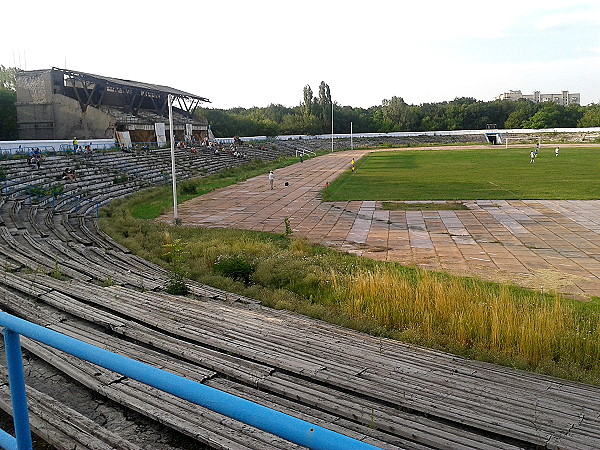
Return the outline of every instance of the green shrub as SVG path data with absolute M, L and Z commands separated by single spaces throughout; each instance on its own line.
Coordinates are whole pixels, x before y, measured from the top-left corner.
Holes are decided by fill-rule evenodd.
M 27 190 L 28 194 L 39 197 L 49 195 L 48 191 L 40 187 L 36 186 L 29 186 Z
M 170 294 L 175 295 L 186 295 L 190 292 L 188 287 L 185 282 L 185 278 L 181 274 L 176 272 L 172 272 L 168 281 L 165 287 L 165 291 Z
M 182 195 L 195 195 L 197 192 L 197 183 L 191 180 L 187 180 L 180 183 L 179 182 L 178 189 L 178 193 Z
M 116 184 L 121 184 L 125 183 L 129 180 L 128 175 L 124 174 L 117 176 L 113 179 L 113 183 Z
M 254 282 L 266 287 L 278 289 L 288 289 L 297 293 L 301 290 L 303 294 L 319 286 L 319 281 L 321 277 L 322 269 L 318 264 L 318 259 L 305 256 L 296 256 L 289 252 L 282 252 L 267 258 L 262 258 L 257 264 L 252 278 Z
M 245 258 L 235 255 L 229 255 L 227 256 L 219 256 L 214 264 L 214 269 L 216 273 L 230 278 L 234 280 L 242 281 L 246 284 L 249 284 L 254 268 Z
M 49 192 L 50 194 L 55 196 L 61 194 L 64 190 L 64 186 L 63 184 L 59 184 L 51 187 L 50 186 Z

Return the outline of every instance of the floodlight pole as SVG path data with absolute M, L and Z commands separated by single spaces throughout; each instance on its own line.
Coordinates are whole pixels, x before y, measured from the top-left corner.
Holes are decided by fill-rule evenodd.
M 172 109 L 173 97 L 171 94 L 168 94 L 168 104 L 169 118 L 170 134 L 171 156 L 171 165 L 172 185 L 174 212 L 173 220 L 176 225 L 179 220 L 177 205 L 176 175 L 175 156 L 175 133 L 174 129 Z
M 332 128 L 331 131 L 331 152 L 334 152 L 334 108 L 334 104 L 332 100 L 331 113 Z
M 351 145 L 351 149 L 353 149 L 353 124 L 354 123 L 350 122 L 350 131 Z

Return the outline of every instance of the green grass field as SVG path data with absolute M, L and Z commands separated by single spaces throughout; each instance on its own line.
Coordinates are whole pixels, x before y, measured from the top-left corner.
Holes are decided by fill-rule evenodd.
M 431 150 L 374 152 L 357 161 L 355 173 L 347 171 L 330 185 L 327 191 L 323 191 L 323 199 L 327 201 L 371 200 L 390 201 L 425 200 L 526 199 L 587 200 L 600 199 L 600 148 L 561 148 L 559 157 L 554 156 L 554 147 L 541 148 L 535 163 L 530 164 L 529 148 L 506 149 L 502 146 L 481 150 Z

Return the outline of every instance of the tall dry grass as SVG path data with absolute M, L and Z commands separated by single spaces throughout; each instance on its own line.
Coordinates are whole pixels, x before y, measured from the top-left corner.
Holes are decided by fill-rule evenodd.
M 417 336 L 420 343 L 453 348 L 467 352 L 485 353 L 506 358 L 518 358 L 532 368 L 551 362 L 574 362 L 583 367 L 596 363 L 600 360 L 600 322 L 597 315 L 586 316 L 585 311 L 557 297 L 550 301 L 532 296 L 515 297 L 508 287 L 495 288 L 484 283 L 457 278 L 444 278 L 425 271 L 419 271 L 415 283 L 398 272 L 378 269 L 374 271 L 359 271 L 350 275 L 331 274 L 333 287 L 343 311 L 358 320 L 362 317 L 377 322 L 389 330 L 396 330 L 408 336 Z

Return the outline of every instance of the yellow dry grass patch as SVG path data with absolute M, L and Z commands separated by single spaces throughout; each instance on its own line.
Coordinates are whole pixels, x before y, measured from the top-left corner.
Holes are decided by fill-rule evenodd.
M 483 350 L 506 357 L 521 357 L 534 368 L 543 361 L 563 359 L 597 360 L 600 355 L 600 345 L 593 342 L 599 335 L 600 324 L 581 320 L 573 306 L 562 301 L 558 296 L 552 301 L 539 301 L 534 297 L 516 299 L 507 286 L 495 290 L 481 283 L 470 283 L 456 278 L 442 279 L 427 271 L 420 271 L 416 282 L 412 282 L 402 275 L 380 270 L 364 271 L 348 276 L 332 274 L 333 286 L 342 302 L 341 307 L 348 315 L 356 317 L 368 317 L 387 328 L 420 335 L 423 341 L 440 344 L 444 340 L 465 349 Z

